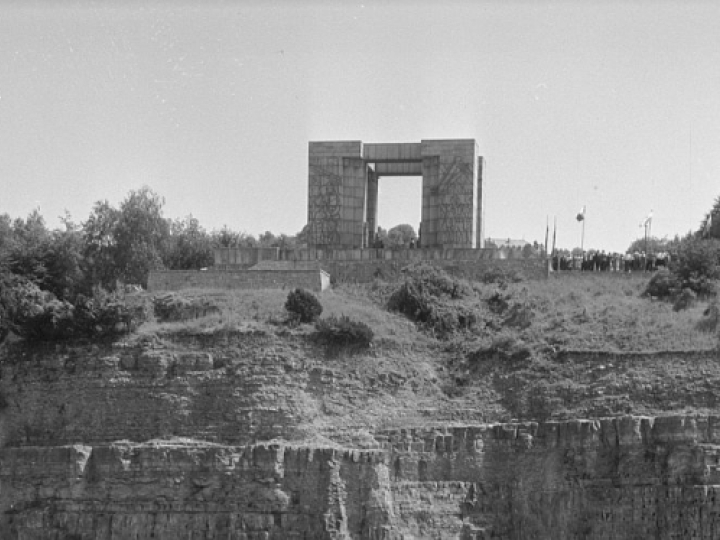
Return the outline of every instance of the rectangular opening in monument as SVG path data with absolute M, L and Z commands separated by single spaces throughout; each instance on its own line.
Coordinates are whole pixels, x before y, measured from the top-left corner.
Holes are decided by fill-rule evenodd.
M 421 219 L 422 199 L 422 176 L 380 176 L 378 183 L 378 225 L 387 231 L 400 224 L 410 224 L 417 235 Z

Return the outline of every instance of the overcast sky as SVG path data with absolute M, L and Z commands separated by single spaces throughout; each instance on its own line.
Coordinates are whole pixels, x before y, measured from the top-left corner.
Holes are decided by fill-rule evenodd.
M 38 206 L 52 228 L 60 225 L 57 219 L 67 209 L 76 221 L 86 220 L 95 201 L 106 199 L 117 206 L 130 190 L 147 185 L 166 198 L 165 214 L 173 218 L 193 214 L 208 230 L 226 225 L 255 235 L 266 230 L 295 234 L 307 221 L 308 140 L 361 140 L 367 142 L 413 142 L 433 138 L 475 138 L 486 161 L 485 188 L 486 236 L 543 240 L 547 218 L 557 217 L 559 247 L 572 247 L 580 244 L 579 208 L 587 206 L 585 247 L 622 251 L 643 232 L 638 223 L 653 209 L 653 234 L 674 236 L 696 228 L 720 190 L 720 2 L 461 2 L 383 1 L 344 2 L 236 1 L 229 2 L 131 1 L 31 2 L 0 2 L 0 212 L 23 217 Z M 420 179 L 381 178 L 380 225 L 386 228 L 406 221 L 417 227 L 420 217 Z

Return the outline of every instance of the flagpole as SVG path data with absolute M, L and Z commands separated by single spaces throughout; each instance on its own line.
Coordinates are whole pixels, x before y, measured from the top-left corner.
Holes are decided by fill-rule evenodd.
M 584 255 L 584 240 L 585 224 L 585 220 L 583 217 L 582 223 L 581 242 L 581 254 Z

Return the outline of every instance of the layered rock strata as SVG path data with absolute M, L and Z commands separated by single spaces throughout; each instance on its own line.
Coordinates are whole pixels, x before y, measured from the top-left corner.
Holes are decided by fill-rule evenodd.
M 308 438 L 302 427 L 325 414 L 321 394 L 349 381 L 335 378 L 332 370 L 295 365 L 295 357 L 262 335 L 248 334 L 240 341 L 173 349 L 159 345 L 4 350 L 0 382 L 3 407 L 0 412 L 0 538 L 15 539 L 315 539 L 543 539 L 720 538 L 720 416 L 638 416 L 558 422 L 488 423 L 375 431 L 365 448 L 292 442 Z M 252 360 L 239 363 L 233 359 L 244 355 Z
M 96 538 L 279 539 L 289 538 L 366 539 L 441 538 L 483 539 L 488 538 L 519 539 L 714 538 L 720 537 L 720 418 L 663 417 L 654 418 L 627 418 L 557 423 L 465 426 L 446 430 L 404 430 L 382 434 L 378 450 L 355 450 L 288 446 L 280 444 L 233 446 L 175 441 L 39 447 L 7 447 L 0 451 L 0 503 L 3 538 L 34 539 Z

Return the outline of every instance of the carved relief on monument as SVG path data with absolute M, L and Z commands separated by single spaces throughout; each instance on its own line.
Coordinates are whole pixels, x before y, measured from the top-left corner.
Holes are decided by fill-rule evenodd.
M 441 160 L 439 166 L 439 177 L 437 186 L 438 198 L 438 229 L 439 235 L 438 242 L 444 245 L 472 246 L 472 226 L 474 221 L 473 208 L 473 163 L 465 161 L 458 157 L 454 157 L 451 161 Z
M 340 243 L 340 227 L 342 204 L 342 177 L 340 169 L 341 165 L 339 158 L 310 158 L 308 221 L 310 225 L 310 245 L 321 246 L 331 245 Z

